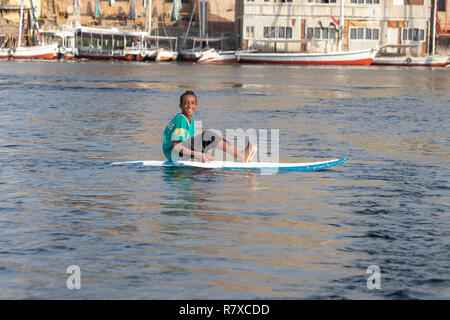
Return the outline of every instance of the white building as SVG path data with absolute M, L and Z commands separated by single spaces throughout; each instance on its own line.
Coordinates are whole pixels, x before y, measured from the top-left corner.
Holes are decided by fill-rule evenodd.
M 338 44 L 338 25 L 341 18 L 341 5 L 340 0 L 236 0 L 236 27 L 241 36 L 241 46 L 245 49 L 258 49 L 266 51 L 293 52 L 324 52 L 337 50 Z M 342 43 L 342 50 L 353 50 L 373 48 L 378 45 L 391 45 L 396 47 L 385 48 L 386 52 L 396 53 L 405 52 L 410 52 L 414 54 L 426 54 L 430 35 L 431 0 L 344 0 L 344 31 Z

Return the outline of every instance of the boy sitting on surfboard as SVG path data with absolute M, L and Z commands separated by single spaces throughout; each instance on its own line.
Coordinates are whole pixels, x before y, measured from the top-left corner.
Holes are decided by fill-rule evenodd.
M 179 106 L 182 112 L 175 116 L 165 129 L 162 148 L 167 159 L 174 162 L 182 159 L 187 160 L 193 158 L 203 162 L 213 161 L 213 156 L 207 152 L 217 148 L 232 155 L 239 160 L 243 162 L 251 161 L 258 147 L 249 141 L 247 146 L 243 152 L 238 150 L 235 146 L 231 146 L 222 136 L 221 131 L 208 129 L 194 135 L 194 120 L 193 115 L 197 108 L 197 97 L 193 91 L 186 91 L 180 97 L 180 102 Z

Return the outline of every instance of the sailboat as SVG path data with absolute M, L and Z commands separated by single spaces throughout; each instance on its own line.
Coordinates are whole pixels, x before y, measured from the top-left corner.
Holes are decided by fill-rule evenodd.
M 284 53 L 282 52 L 266 53 L 243 51 L 238 51 L 237 53 L 239 62 L 250 63 L 263 63 L 286 64 L 304 64 L 327 65 L 370 65 L 379 50 L 378 46 L 370 49 L 353 51 L 341 51 L 344 32 L 344 0 L 341 0 L 341 14 L 339 26 L 338 50 L 333 52 L 319 53 Z M 279 39 L 270 39 L 267 41 L 279 42 Z
M 158 62 L 163 61 L 170 61 L 176 60 L 178 55 L 178 51 L 176 50 L 178 38 L 176 37 L 163 36 L 159 36 L 159 26 L 158 28 L 159 20 L 156 29 L 157 35 L 151 35 L 152 17 L 152 0 L 146 0 L 146 14 L 145 29 L 148 33 L 147 42 L 148 45 L 146 59 Z M 181 3 L 178 4 L 181 6 Z
M 20 17 L 19 30 L 19 34 L 18 41 L 16 47 L 10 47 L 9 54 L 11 58 L 18 59 L 29 59 L 33 58 L 50 59 L 56 59 L 58 55 L 57 43 L 46 45 L 38 45 L 28 46 L 22 47 L 22 36 L 24 9 L 24 0 L 21 1 Z M 39 26 L 37 22 L 35 14 L 35 10 L 33 0 L 30 0 L 30 3 L 34 21 L 34 28 L 39 31 Z
M 193 62 L 237 62 L 236 51 L 223 51 L 223 42 L 224 38 L 214 37 L 206 37 L 206 7 L 205 0 L 199 0 L 195 2 L 186 33 L 183 40 L 182 49 L 180 53 L 182 60 Z M 197 7 L 197 3 L 198 1 L 199 31 L 199 37 L 188 37 L 193 17 Z M 214 49 L 209 46 L 210 43 L 220 43 L 222 49 Z M 186 44 L 188 40 L 192 45 L 190 48 L 186 48 Z M 178 1 L 180 0 L 173 0 Z

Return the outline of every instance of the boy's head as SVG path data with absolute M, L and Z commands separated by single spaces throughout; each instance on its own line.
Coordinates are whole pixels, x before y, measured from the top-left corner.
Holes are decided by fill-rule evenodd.
M 186 117 L 190 118 L 197 108 L 197 98 L 194 92 L 192 91 L 185 91 L 180 97 L 180 105 L 179 105 L 182 112 Z

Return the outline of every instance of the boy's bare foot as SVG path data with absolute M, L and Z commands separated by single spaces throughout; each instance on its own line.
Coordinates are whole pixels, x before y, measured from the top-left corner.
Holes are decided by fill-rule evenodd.
M 249 142 L 245 150 L 245 157 L 244 162 L 246 163 L 252 160 L 254 156 L 256 153 L 257 149 L 256 145 L 249 141 Z

